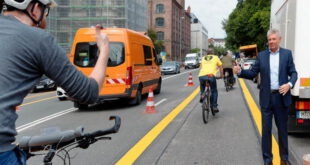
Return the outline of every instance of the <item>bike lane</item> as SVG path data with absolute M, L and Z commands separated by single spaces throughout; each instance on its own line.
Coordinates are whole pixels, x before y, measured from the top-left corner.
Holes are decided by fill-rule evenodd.
M 122 158 L 116 164 L 126 163 L 131 164 L 190 164 L 217 165 L 234 164 L 241 165 L 245 164 L 258 165 L 263 164 L 261 153 L 259 128 L 251 116 L 252 112 L 247 107 L 256 106 L 246 102 L 250 96 L 245 95 L 237 83 L 233 90 L 228 92 L 224 89 L 224 85 L 222 81 L 218 81 L 219 97 L 219 105 L 220 112 L 213 117 L 211 114 L 209 124 L 203 124 L 201 113 L 201 105 L 198 101 L 198 96 L 193 99 L 193 95 L 197 96 L 199 88 L 196 88 L 190 98 L 184 106 L 182 102 L 179 107 L 171 111 L 175 115 L 168 114 L 166 118 L 159 123 L 146 135 Z
M 247 101 L 249 96 L 245 96 L 242 89 L 236 84 L 234 90 L 227 92 L 223 89 L 224 85 L 221 81 L 218 81 L 219 100 L 219 106 L 220 112 L 215 115 L 217 116 L 210 116 L 209 122 L 203 125 L 201 113 L 201 107 L 196 98 L 197 105 L 193 109 L 187 120 L 170 143 L 165 151 L 155 164 L 162 165 L 167 164 L 176 164 L 219 165 L 259 165 L 263 164 L 261 153 L 260 136 L 257 126 L 251 116 L 252 112 L 247 107 L 253 107 L 253 105 L 248 105 Z

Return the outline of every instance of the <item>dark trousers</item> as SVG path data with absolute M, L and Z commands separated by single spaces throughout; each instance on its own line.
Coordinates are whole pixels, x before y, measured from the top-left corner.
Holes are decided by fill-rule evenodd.
M 231 68 L 225 68 L 224 67 L 223 72 L 226 78 L 226 73 L 228 73 L 227 79 L 229 83 L 234 84 L 235 79 L 234 81 L 233 69 Z
M 216 79 L 213 75 L 213 77 L 204 76 L 200 76 L 199 78 L 200 84 L 200 95 L 202 95 L 205 90 L 206 86 L 205 88 L 205 81 L 209 80 L 208 81 L 210 82 L 211 94 L 210 100 L 211 104 L 212 107 L 216 107 L 218 106 L 217 101 L 218 97 L 217 84 Z
M 273 94 L 270 94 L 270 101 L 269 108 L 266 109 L 264 108 L 261 109 L 262 119 L 262 150 L 263 158 L 266 163 L 272 162 L 273 157 L 272 152 L 272 120 L 273 116 L 274 116 L 276 127 L 277 125 L 278 136 L 278 140 L 280 156 L 281 160 L 288 161 L 288 137 L 287 128 L 288 112 L 289 108 L 284 106 L 284 105 L 281 98 L 281 94 L 277 93 Z

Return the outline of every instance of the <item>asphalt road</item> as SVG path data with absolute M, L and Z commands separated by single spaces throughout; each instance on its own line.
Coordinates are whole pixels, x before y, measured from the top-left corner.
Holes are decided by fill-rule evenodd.
M 119 133 L 111 135 L 112 141 L 100 141 L 91 146 L 87 150 L 77 149 L 70 151 L 72 164 L 81 165 L 90 164 L 94 165 L 127 164 L 158 164 L 162 165 L 169 164 L 181 164 L 223 165 L 227 164 L 246 165 L 256 165 L 263 164 L 260 149 L 260 136 L 242 91 L 238 82 L 232 91 L 226 92 L 222 80 L 218 80 L 219 98 L 219 106 L 220 112 L 210 119 L 208 124 L 203 124 L 201 113 L 201 106 L 198 100 L 198 80 L 197 76 L 198 70 L 182 70 L 181 74 L 164 76 L 161 94 L 154 96 L 156 113 L 146 113 L 146 95 L 141 105 L 129 107 L 119 101 L 109 102 L 85 111 L 75 110 L 71 101 L 59 101 L 55 96 L 55 91 L 29 94 L 17 112 L 19 116 L 17 123 L 19 133 L 17 137 L 42 134 L 43 133 L 54 133 L 52 131 L 74 129 L 81 125 L 85 127 L 85 132 L 108 128 L 114 124 L 107 119 L 112 115 L 119 115 L 122 119 L 122 124 Z M 310 151 L 310 135 L 304 134 L 302 135 L 289 135 L 289 142 L 292 153 L 292 162 L 300 165 L 302 156 Z M 254 83 L 246 80 L 247 85 L 255 101 L 257 101 L 258 91 Z M 43 156 L 37 156 L 29 159 L 28 164 L 42 164 Z M 190 72 L 192 73 L 194 86 L 187 87 Z M 53 164 L 61 164 L 61 160 L 55 156 Z

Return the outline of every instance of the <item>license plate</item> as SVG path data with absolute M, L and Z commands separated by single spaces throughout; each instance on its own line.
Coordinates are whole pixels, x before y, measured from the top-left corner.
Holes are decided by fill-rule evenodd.
M 306 119 L 310 119 L 310 111 L 297 111 L 297 118 Z
M 40 85 L 35 87 L 38 89 L 41 89 L 45 87 L 41 85 Z

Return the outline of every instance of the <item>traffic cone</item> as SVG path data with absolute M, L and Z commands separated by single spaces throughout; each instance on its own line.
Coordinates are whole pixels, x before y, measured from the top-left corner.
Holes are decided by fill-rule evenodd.
M 17 107 L 16 105 L 15 110 L 18 111 L 19 109 L 18 105 Z
M 192 78 L 192 73 L 190 71 L 189 76 L 188 82 L 187 86 L 194 86 Z
M 146 113 L 154 113 L 156 112 L 154 102 L 154 98 L 153 89 L 151 88 L 149 88 L 149 92 L 148 96 L 147 101 L 145 112 Z

